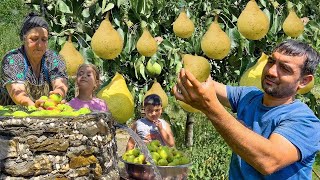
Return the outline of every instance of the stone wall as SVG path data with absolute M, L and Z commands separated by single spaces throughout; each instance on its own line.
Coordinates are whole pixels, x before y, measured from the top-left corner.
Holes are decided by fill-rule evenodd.
M 117 163 L 117 150 L 115 138 L 115 132 L 114 121 L 111 117 L 110 113 L 97 113 L 79 117 L 41 118 L 16 118 L 0 117 L 0 179 L 17 180 L 29 179 L 50 180 L 54 179 L 59 180 L 71 179 L 74 180 L 97 179 L 120 179 Z

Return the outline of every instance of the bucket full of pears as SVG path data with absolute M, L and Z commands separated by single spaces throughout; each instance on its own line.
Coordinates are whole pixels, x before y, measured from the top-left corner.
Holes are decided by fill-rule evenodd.
M 145 155 L 137 148 L 132 149 L 125 152 L 122 156 L 121 162 L 124 162 L 126 171 L 127 171 L 129 177 L 132 178 L 142 180 L 151 180 L 155 179 L 154 168 L 158 169 L 163 180 L 182 180 L 187 179 L 188 175 L 189 167 L 192 165 L 189 159 L 183 152 L 178 150 L 174 147 L 162 146 L 158 140 L 154 140 L 147 144 L 148 149 L 156 166 L 154 167 L 147 161 Z

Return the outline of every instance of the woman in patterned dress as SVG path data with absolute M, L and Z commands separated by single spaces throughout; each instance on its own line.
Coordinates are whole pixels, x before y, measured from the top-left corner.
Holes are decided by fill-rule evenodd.
M 64 62 L 59 54 L 53 51 L 48 49 L 48 45 L 49 27 L 47 22 L 41 17 L 31 12 L 25 19 L 21 28 L 20 37 L 23 43 L 21 47 L 9 51 L 4 57 L 0 65 L 0 105 L 12 105 L 14 104 L 28 106 L 34 105 L 37 106 L 42 101 L 37 99 L 44 95 L 55 94 L 59 94 L 64 98 L 68 89 L 67 84 L 67 80 L 66 67 Z

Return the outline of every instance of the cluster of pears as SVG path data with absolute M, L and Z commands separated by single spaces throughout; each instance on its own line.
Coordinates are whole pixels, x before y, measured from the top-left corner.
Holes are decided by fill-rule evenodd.
M 221 29 L 218 23 L 218 17 L 216 14 L 214 22 L 210 25 L 210 26 L 202 38 L 201 43 L 201 48 L 205 55 L 209 57 L 210 58 L 217 60 L 221 60 L 222 59 L 228 55 L 231 47 L 231 43 L 230 39 L 226 33 Z M 194 24 L 188 17 L 184 9 L 182 9 L 177 19 L 174 21 L 173 26 L 173 30 L 176 36 L 183 38 L 190 38 L 192 35 L 195 29 Z
M 266 14 L 260 9 L 255 0 L 250 0 L 247 4 L 245 8 L 241 13 L 238 19 L 237 26 L 240 33 L 246 38 L 250 40 L 259 40 L 263 38 L 268 32 L 270 24 L 269 20 Z M 283 30 L 286 35 L 292 37 L 297 37 L 302 34 L 302 33 L 304 29 L 304 25 L 302 21 L 297 15 L 292 7 L 292 3 L 288 1 L 289 13 L 282 25 Z
M 151 153 L 152 159 L 156 164 L 158 166 L 176 166 L 180 165 L 189 164 L 190 162 L 189 158 L 181 151 L 177 150 L 176 148 L 172 148 L 167 146 L 163 146 L 161 145 L 159 140 L 154 140 L 147 144 L 147 147 L 150 153 Z M 140 150 L 138 148 L 134 148 L 134 149 L 126 151 L 122 156 L 122 159 L 125 161 L 136 164 L 150 164 L 150 162 L 147 162 L 144 154 L 142 154 Z
M 75 76 L 77 72 L 79 66 L 84 63 L 84 59 L 80 52 L 75 48 L 72 42 L 72 35 L 69 35 L 68 41 L 66 41 L 64 45 L 62 47 L 59 53 L 63 58 L 63 59 L 65 62 L 67 70 L 67 74 L 70 76 Z
M 56 116 L 71 117 L 88 114 L 92 111 L 88 108 L 81 108 L 78 110 L 73 109 L 70 105 L 62 103 L 61 104 L 62 98 L 60 95 L 55 94 L 51 94 L 48 98 L 48 96 L 42 96 L 38 99 L 40 99 L 44 101 L 39 108 L 38 108 L 34 106 L 29 106 L 25 109 L 21 110 L 14 110 L 4 106 L 0 106 L 0 116 L 4 116 L 23 117 L 37 117 Z
M 132 95 L 128 88 L 128 87 L 125 80 L 123 76 L 117 72 L 108 85 L 103 88 L 97 93 L 97 97 L 104 100 L 108 105 L 108 107 L 113 117 L 116 121 L 120 123 L 124 123 L 132 117 L 134 112 L 134 100 Z
M 251 67 L 247 70 L 245 72 L 241 77 L 239 82 L 240 86 L 254 86 L 260 89 L 260 90 L 264 90 L 262 88 L 261 79 L 264 66 L 267 64 L 268 56 L 263 51 L 262 54 L 258 60 L 257 61 L 255 65 Z M 305 94 L 309 92 L 314 86 L 314 77 L 311 82 L 310 82 L 303 88 L 298 90 L 297 94 Z

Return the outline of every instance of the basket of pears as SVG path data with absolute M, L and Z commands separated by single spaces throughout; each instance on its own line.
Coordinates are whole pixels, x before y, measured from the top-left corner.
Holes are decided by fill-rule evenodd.
M 136 148 L 126 151 L 122 156 L 121 160 L 125 165 L 126 171 L 129 177 L 137 179 L 144 179 L 146 180 L 151 179 L 155 179 L 155 168 L 158 169 L 162 179 L 168 179 L 166 180 L 177 179 L 187 179 L 188 175 L 189 167 L 192 165 L 189 159 L 183 152 L 178 150 L 174 147 L 162 146 L 158 140 L 154 140 L 147 144 L 147 147 L 152 157 L 153 163 L 148 162 L 146 155 L 142 153 L 140 149 Z
M 33 106 L 23 107 L 25 106 L 2 106 L 0 109 L 0 116 L 13 117 L 19 118 L 28 117 L 72 117 L 89 114 L 92 112 L 89 108 L 82 108 L 78 110 L 73 109 L 72 107 L 67 104 L 64 103 L 62 96 L 61 96 L 57 94 L 52 94 L 48 96 L 42 96 L 38 99 L 42 101 L 41 102 L 39 107 Z

